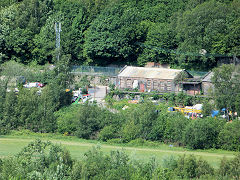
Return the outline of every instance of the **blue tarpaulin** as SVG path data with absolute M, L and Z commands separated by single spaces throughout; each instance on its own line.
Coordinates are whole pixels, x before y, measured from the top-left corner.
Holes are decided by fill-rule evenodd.
M 214 117 L 218 115 L 219 114 L 219 110 L 212 110 L 211 116 Z

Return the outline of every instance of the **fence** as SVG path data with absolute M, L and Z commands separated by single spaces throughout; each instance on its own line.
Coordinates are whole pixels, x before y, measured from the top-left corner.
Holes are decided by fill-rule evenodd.
M 196 71 L 190 71 L 186 70 L 193 76 L 196 77 L 200 77 L 201 78 L 205 76 L 208 72 Z
M 122 68 L 123 67 L 108 67 L 90 66 L 72 66 L 72 68 L 71 72 L 74 74 L 85 75 L 83 74 L 88 75 L 105 76 L 117 76 Z M 193 71 L 188 71 L 189 73 L 195 77 L 195 76 L 202 77 L 208 73 L 209 72 Z
M 123 68 L 117 67 L 106 67 L 90 66 L 72 66 L 72 68 L 71 73 L 79 75 L 86 75 L 103 76 L 117 76 L 120 71 Z

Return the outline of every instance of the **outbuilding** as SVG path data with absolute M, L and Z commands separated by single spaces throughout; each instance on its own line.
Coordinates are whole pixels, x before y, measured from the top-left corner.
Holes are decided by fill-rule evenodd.
M 213 72 L 209 72 L 203 77 L 202 82 L 202 88 L 204 95 L 208 95 L 211 88 L 212 90 L 213 87 L 213 83 L 212 85 L 211 79 L 213 76 Z
M 149 91 L 170 92 L 177 92 L 181 90 L 182 90 L 180 84 L 177 80 L 181 79 L 181 75 L 182 77 L 183 73 L 185 78 L 192 78 L 192 76 L 186 71 L 182 69 L 169 69 L 165 68 L 147 67 L 143 67 L 125 66 L 120 72 L 118 75 L 118 85 L 117 83 L 118 88 L 123 89 L 134 89 L 136 88 L 143 92 L 144 91 Z

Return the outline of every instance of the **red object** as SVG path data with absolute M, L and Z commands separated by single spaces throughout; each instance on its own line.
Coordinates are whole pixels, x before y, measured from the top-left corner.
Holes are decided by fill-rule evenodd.
M 145 90 L 144 84 L 140 84 L 140 92 L 144 92 Z
M 82 95 L 85 96 L 91 96 L 91 94 L 84 94 L 86 95 Z

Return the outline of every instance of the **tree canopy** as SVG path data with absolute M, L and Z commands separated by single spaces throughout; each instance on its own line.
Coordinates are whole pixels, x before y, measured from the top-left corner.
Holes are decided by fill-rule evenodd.
M 177 1 L 157 0 L 155 1 L 147 0 L 130 1 L 122 0 L 24 0 L 20 1 L 12 0 L 0 1 L 0 63 L 12 60 L 26 64 L 33 62 L 40 64 L 44 64 L 48 62 L 54 62 L 56 50 L 55 45 L 55 23 L 60 22 L 62 26 L 61 31 L 61 54 L 71 54 L 71 64 L 83 64 L 98 65 L 121 64 L 143 65 L 148 61 L 152 61 L 162 63 L 167 63 L 172 66 L 190 69 L 207 69 L 215 67 L 219 59 L 224 58 L 230 59 L 234 56 L 240 56 L 239 46 L 240 18 L 240 5 L 238 0 L 183 0 Z

